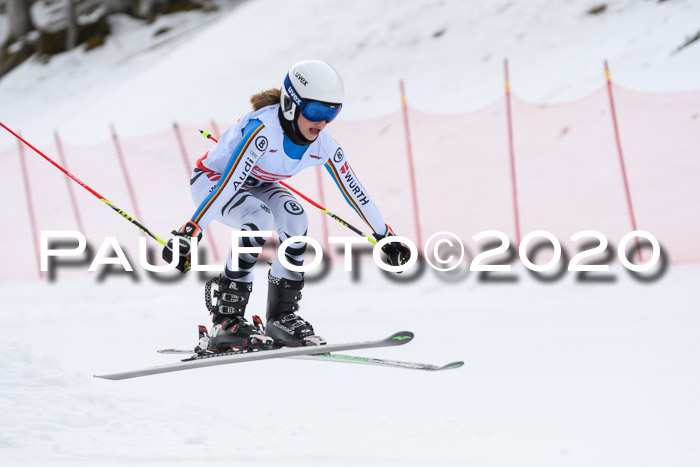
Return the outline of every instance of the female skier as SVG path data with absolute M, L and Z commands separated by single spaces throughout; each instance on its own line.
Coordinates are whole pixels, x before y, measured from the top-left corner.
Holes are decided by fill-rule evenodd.
M 308 220 L 302 205 L 291 192 L 278 183 L 309 167 L 324 165 L 348 203 L 372 229 L 377 240 L 394 234 L 348 164 L 342 148 L 324 129 L 336 118 L 342 107 L 344 92 L 342 79 L 335 69 L 323 61 L 308 60 L 294 64 L 286 75 L 281 89 L 272 89 L 253 95 L 251 101 L 254 110 L 246 115 L 224 133 L 215 147 L 197 161 L 191 180 L 191 193 L 197 207 L 191 219 L 174 234 L 163 251 L 163 258 L 171 263 L 173 240 L 179 244 L 178 269 L 184 273 L 190 268 L 190 241 L 193 236 L 201 239 L 203 230 L 214 220 L 243 231 L 277 231 L 280 243 L 291 237 L 307 235 Z M 252 290 L 253 268 L 257 260 L 258 254 L 241 253 L 234 259 L 230 254 L 224 271 L 218 279 L 217 301 L 211 309 L 213 325 L 209 347 L 219 349 L 248 346 L 251 338 L 260 332 L 243 317 Z M 316 336 L 311 325 L 296 314 L 303 284 L 303 273 L 291 271 L 283 266 L 276 255 L 269 273 L 265 334 L 274 340 L 275 345 L 294 346 L 324 343 L 323 339 Z M 405 264 L 410 257 L 410 250 L 398 241 L 383 246 L 388 263 L 395 266 Z M 307 245 L 298 241 L 285 250 L 285 258 L 292 264 L 302 266 Z M 262 246 L 266 239 L 259 237 L 241 237 L 239 247 Z M 233 260 L 237 260 L 237 268 L 233 268 Z

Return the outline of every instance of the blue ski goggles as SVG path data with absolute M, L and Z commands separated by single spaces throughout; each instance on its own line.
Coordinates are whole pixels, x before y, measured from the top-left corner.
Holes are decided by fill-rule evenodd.
M 299 108 L 302 115 L 310 121 L 315 122 L 326 120 L 329 122 L 333 121 L 337 116 L 342 108 L 342 104 L 335 104 L 303 99 L 299 95 L 287 76 L 284 83 L 285 88 L 292 100 Z
M 300 109 L 303 116 L 310 121 L 315 122 L 326 120 L 329 122 L 333 121 L 337 116 L 342 108 L 342 104 L 330 104 L 317 101 L 306 101 L 304 105 Z

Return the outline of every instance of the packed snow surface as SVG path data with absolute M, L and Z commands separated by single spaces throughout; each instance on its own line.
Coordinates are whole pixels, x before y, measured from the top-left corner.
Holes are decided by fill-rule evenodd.
M 698 314 L 697 268 L 677 267 L 654 285 L 640 284 L 618 270 L 616 284 L 582 285 L 569 278 L 553 285 L 537 283 L 523 270 L 518 284 L 481 284 L 473 274 L 449 284 L 431 270 L 411 285 L 394 284 L 366 264 L 357 284 L 337 264 L 329 279 L 306 286 L 302 314 L 331 342 L 380 338 L 400 330 L 414 330 L 416 340 L 402 347 L 359 351 L 355 354 L 442 364 L 461 359 L 467 363 L 463 368 L 438 373 L 297 360 L 249 362 L 120 381 L 97 380 L 91 376 L 177 361 L 177 356 L 156 354 L 157 348 L 194 347 L 197 339 L 196 323 L 208 323 L 202 300 L 202 285 L 192 277 L 174 287 L 114 276 L 99 286 L 95 281 L 0 286 L 3 302 L 0 356 L 0 450 L 6 465 L 193 465 L 322 465 L 619 466 L 697 465 L 700 459 L 696 436 L 700 428 Z M 249 310 L 262 314 L 265 300 L 265 267 L 259 267 Z

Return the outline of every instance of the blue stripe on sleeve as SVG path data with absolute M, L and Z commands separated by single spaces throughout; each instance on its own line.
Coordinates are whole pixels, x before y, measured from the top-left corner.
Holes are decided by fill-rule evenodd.
M 328 172 L 335 183 L 337 187 L 346 201 L 360 217 L 362 217 L 361 213 L 357 210 L 351 201 L 346 195 L 345 192 L 340 184 L 338 179 L 337 179 L 333 170 L 331 167 L 331 162 L 329 161 L 325 163 L 325 167 Z
M 241 140 L 236 145 L 233 151 L 226 167 L 220 179 L 215 188 L 200 204 L 191 219 L 195 224 L 201 219 L 209 205 L 212 198 L 218 195 L 221 191 L 222 185 L 230 176 L 232 171 L 237 167 L 237 163 L 241 158 L 245 150 L 248 141 L 253 133 L 254 133 L 264 124 L 258 119 L 252 119 L 247 124 L 243 131 Z

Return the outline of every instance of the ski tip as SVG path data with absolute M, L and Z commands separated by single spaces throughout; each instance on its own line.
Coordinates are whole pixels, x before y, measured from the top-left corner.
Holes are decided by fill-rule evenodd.
M 438 371 L 445 370 L 454 369 L 462 367 L 465 363 L 462 361 L 457 361 L 455 362 L 449 363 L 442 366 L 437 369 Z
M 394 334 L 386 339 L 392 345 L 402 345 L 407 343 L 411 341 L 414 337 L 414 333 L 409 331 L 402 331 Z
M 102 379 L 115 381 L 133 378 L 137 376 L 141 376 L 145 375 L 141 372 L 126 372 L 122 373 L 118 373 L 102 375 L 94 375 L 94 377 Z

